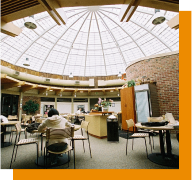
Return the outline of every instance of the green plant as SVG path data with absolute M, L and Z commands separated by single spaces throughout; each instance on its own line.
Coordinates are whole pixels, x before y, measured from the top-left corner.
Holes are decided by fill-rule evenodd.
M 36 111 L 39 110 L 39 104 L 35 101 L 30 100 L 28 101 L 27 101 L 23 107 L 23 110 L 26 111 L 27 114 L 33 114 L 31 115 L 35 114 Z
M 136 86 L 135 85 L 135 81 L 133 80 L 129 81 L 128 82 L 128 87 Z
M 106 99 L 102 100 L 101 99 L 101 104 L 104 108 L 105 107 L 111 106 L 111 102 L 113 102 L 113 100 L 109 99 L 109 101 L 106 101 Z

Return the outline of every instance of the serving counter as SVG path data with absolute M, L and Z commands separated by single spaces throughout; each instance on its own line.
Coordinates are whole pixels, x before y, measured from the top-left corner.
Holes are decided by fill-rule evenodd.
M 98 113 L 90 113 L 89 115 L 85 115 L 85 121 L 90 122 L 89 125 L 88 129 L 89 133 L 89 134 L 93 136 L 101 139 L 103 138 L 107 138 L 107 120 L 106 122 L 108 115 L 109 117 L 108 113 L 107 116 L 105 113 L 105 115 L 101 113 L 100 114 Z

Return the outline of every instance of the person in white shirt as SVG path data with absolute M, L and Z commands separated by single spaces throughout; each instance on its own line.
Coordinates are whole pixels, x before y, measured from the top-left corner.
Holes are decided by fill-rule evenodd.
M 77 115 L 81 114 L 81 109 L 80 107 L 76 113 Z
M 8 120 L 5 116 L 1 115 L 0 116 L 1 122 L 8 123 Z
M 80 113 L 81 115 L 81 108 L 79 108 L 76 113 L 74 124 L 79 124 L 80 122 L 78 116 Z
M 67 125 L 67 127 L 71 127 L 73 125 L 66 120 L 66 119 L 59 115 L 59 112 L 55 109 L 52 108 L 48 113 L 48 117 L 43 123 L 39 125 L 38 130 L 39 131 L 41 131 L 47 128 L 51 128 L 64 129 Z M 56 150 L 55 149 L 59 152 L 60 151 L 66 150 L 64 149 L 68 146 L 58 146 L 58 144 L 60 144 L 64 143 L 63 145 L 69 144 L 68 143 L 68 139 L 66 138 L 64 138 L 59 140 L 53 139 L 49 141 L 49 147 L 50 151 L 52 149 Z M 52 165 L 57 164 L 57 159 L 58 155 L 52 154 L 50 152 L 51 162 Z

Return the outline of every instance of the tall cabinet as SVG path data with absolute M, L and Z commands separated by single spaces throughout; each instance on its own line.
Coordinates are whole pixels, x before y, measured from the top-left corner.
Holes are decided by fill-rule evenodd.
M 122 128 L 123 130 L 127 130 L 127 127 L 126 120 L 133 119 L 133 120 L 136 124 L 136 118 L 135 101 L 135 96 L 134 87 L 130 87 L 122 89 L 121 88 L 120 94 L 121 92 L 121 103 L 122 119 Z M 133 131 L 133 128 L 130 128 L 129 131 Z

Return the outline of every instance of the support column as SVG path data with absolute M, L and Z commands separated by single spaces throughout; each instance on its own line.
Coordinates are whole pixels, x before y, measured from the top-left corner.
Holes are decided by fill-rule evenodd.
M 74 106 L 73 102 L 74 98 L 71 98 L 71 110 L 72 112 L 70 113 L 74 113 Z
M 1 95 L 2 93 L 0 91 L 0 104 L 1 102 Z
M 88 98 L 88 107 L 87 111 L 90 111 L 90 98 Z
M 19 99 L 20 97 L 19 102 L 19 121 L 21 122 L 22 111 L 22 107 L 23 97 L 23 91 L 22 93 L 21 91 L 20 95 Z
M 55 109 L 57 109 L 57 97 L 55 97 Z

